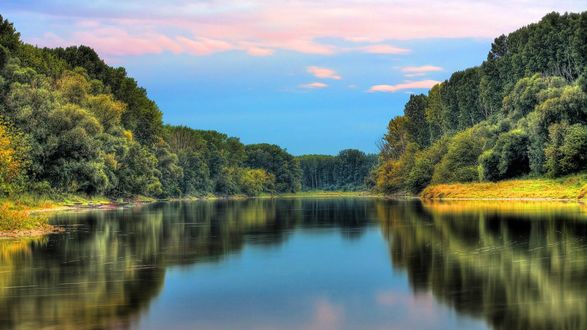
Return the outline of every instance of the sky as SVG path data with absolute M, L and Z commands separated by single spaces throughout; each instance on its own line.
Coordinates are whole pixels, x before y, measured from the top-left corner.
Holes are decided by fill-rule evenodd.
M 486 57 L 494 38 L 536 21 L 549 12 L 577 12 L 587 10 L 586 0 L 492 0 L 469 1 L 461 0 L 201 0 L 196 1 L 180 0 L 1 0 L 0 14 L 13 23 L 24 41 L 38 46 L 59 47 L 84 44 L 94 48 L 109 65 L 125 67 L 160 107 L 165 122 L 200 129 L 212 129 L 240 138 L 243 143 L 275 143 L 295 154 L 335 154 L 342 149 L 353 148 L 377 153 L 377 144 L 385 132 L 387 121 L 403 112 L 403 106 L 411 94 L 424 93 L 435 84 L 448 78 L 452 72 L 480 64 Z

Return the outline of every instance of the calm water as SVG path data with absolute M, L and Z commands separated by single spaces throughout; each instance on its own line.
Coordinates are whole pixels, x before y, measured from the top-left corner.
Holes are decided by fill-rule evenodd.
M 69 228 L 68 232 L 34 240 L 0 241 L 0 329 L 20 328 L 25 329 L 323 329 L 585 329 L 587 325 L 587 209 L 580 204 L 488 202 L 429 203 L 344 198 L 340 199 L 292 199 L 166 203 L 121 210 L 58 214 L 51 221 Z

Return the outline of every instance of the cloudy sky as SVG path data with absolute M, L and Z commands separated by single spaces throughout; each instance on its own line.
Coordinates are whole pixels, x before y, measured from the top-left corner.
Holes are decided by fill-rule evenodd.
M 0 4 L 0 13 L 15 24 L 25 41 L 40 46 L 64 46 L 84 44 L 93 47 L 111 65 L 126 67 L 159 105 L 167 123 L 181 124 L 200 129 L 215 129 L 240 138 L 245 143 L 269 142 L 281 145 L 294 154 L 313 153 L 333 154 L 344 148 L 356 148 L 373 153 L 389 119 L 402 113 L 403 105 L 411 93 L 421 93 L 449 76 L 451 72 L 479 64 L 486 57 L 492 38 L 538 20 L 547 13 L 587 10 L 587 1 L 560 0 L 556 1 L 505 0 L 483 1 L 448 0 L 443 1 L 421 0 L 202 0 L 197 1 L 179 0 L 2 0 Z

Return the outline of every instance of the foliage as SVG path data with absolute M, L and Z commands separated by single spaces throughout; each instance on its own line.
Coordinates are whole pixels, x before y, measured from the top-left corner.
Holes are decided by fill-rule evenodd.
M 372 170 L 376 164 L 377 160 L 377 155 L 368 155 L 358 150 L 352 149 L 347 149 L 340 152 L 337 156 L 321 155 L 306 155 L 298 157 L 303 174 L 301 182 L 303 191 L 318 190 L 332 191 L 337 190 L 351 191 L 364 190 L 368 189 L 368 180 Z
M 587 169 L 587 126 L 579 124 L 570 125 L 565 122 L 559 124 L 555 124 L 550 127 L 550 141 L 546 149 L 546 167 L 549 175 L 555 177 L 568 174 L 573 173 Z
M 248 196 L 257 196 L 264 192 L 270 193 L 274 192 L 275 181 L 275 177 L 271 174 L 262 169 L 242 169 L 238 176 L 238 184 L 242 193 Z
M 379 189 L 388 192 L 400 190 L 419 191 L 431 183 L 466 182 L 480 180 L 494 181 L 524 176 L 529 174 L 557 176 L 575 173 L 585 169 L 585 131 L 587 127 L 587 56 L 585 42 L 587 38 L 587 13 L 563 15 L 552 13 L 545 16 L 541 21 L 495 39 L 487 58 L 480 66 L 453 73 L 449 79 L 435 86 L 425 95 L 411 96 L 404 109 L 404 115 L 392 118 L 380 147 L 382 161 L 376 173 L 376 181 Z M 446 149 L 439 148 L 438 141 L 446 141 Z M 412 143 L 419 147 L 418 152 L 408 148 Z
M 26 169 L 27 163 L 25 156 L 27 152 L 27 146 L 23 136 L 5 124 L 0 117 L 0 195 L 4 195 L 12 193 L 18 190 L 22 183 L 22 177 Z
M 50 49 L 24 44 L 10 22 L 0 17 L 0 116 L 5 119 L 0 122 L 0 196 L 21 190 L 39 193 L 83 194 L 91 196 L 128 197 L 141 195 L 155 197 L 201 196 L 214 193 L 223 195 L 244 194 L 254 196 L 262 193 L 293 192 L 300 190 L 301 171 L 297 160 L 283 149 L 270 145 L 245 146 L 238 139 L 218 132 L 163 125 L 161 111 L 134 79 L 128 77 L 125 70 L 108 66 L 93 49 L 85 46 Z
M 302 171 L 300 167 L 299 161 L 285 150 L 276 145 L 266 144 L 254 144 L 245 146 L 246 159 L 244 165 L 247 167 L 255 169 L 262 169 L 275 177 L 275 191 L 280 193 L 291 192 L 298 192 L 301 188 L 301 183 Z
M 500 135 L 495 145 L 492 149 L 486 151 L 479 157 L 479 177 L 481 180 L 494 181 L 520 176 L 530 172 L 528 152 L 529 140 L 527 134 L 519 130 L 514 130 Z

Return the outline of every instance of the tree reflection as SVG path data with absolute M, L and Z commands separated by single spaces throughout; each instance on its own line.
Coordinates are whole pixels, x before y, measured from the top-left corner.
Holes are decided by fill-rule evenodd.
M 374 200 L 337 199 L 315 200 L 306 199 L 272 200 L 255 199 L 242 201 L 184 202 L 158 204 L 122 210 L 61 214 L 52 221 L 70 229 L 67 233 L 49 236 L 38 240 L 0 242 L 0 328 L 41 328 L 76 329 L 80 327 L 96 329 L 107 328 L 129 328 L 162 289 L 166 267 L 219 261 L 225 256 L 239 251 L 247 244 L 271 246 L 281 244 L 296 228 L 338 228 L 343 236 L 350 238 L 359 236 L 374 217 Z
M 395 268 L 405 269 L 414 290 L 430 290 L 438 299 L 455 308 L 458 312 L 484 318 L 495 329 L 582 329 L 587 327 L 587 287 L 583 284 L 587 277 L 587 227 L 585 209 L 579 204 L 547 204 L 502 202 L 481 203 L 463 202 L 447 203 L 399 203 L 377 204 L 377 210 L 385 236 L 390 243 L 392 262 Z
M 0 328 L 49 328 L 62 329 L 93 328 L 127 328 L 132 326 L 162 289 L 166 270 L 169 266 L 196 267 L 202 263 L 218 262 L 250 245 L 272 248 L 286 241 L 295 230 L 335 230 L 348 239 L 359 237 L 378 218 L 384 237 L 388 240 L 393 268 L 405 270 L 413 290 L 431 292 L 440 301 L 461 313 L 485 319 L 492 327 L 500 329 L 567 329 L 587 328 L 587 288 L 582 284 L 587 278 L 587 210 L 579 204 L 468 202 L 438 203 L 399 202 L 370 199 L 256 199 L 239 201 L 189 202 L 162 203 L 122 210 L 62 214 L 53 219 L 54 223 L 69 227 L 68 232 L 34 240 L 0 241 Z

